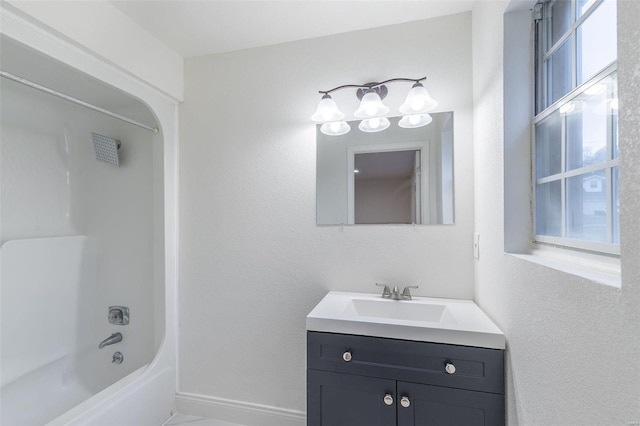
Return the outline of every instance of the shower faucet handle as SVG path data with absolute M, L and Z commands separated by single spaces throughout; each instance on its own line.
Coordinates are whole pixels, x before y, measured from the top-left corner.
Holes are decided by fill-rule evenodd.
M 108 309 L 108 323 L 115 325 L 128 325 L 130 320 L 129 308 L 122 306 L 110 306 Z
M 391 298 L 391 293 L 390 289 L 388 285 L 379 283 L 375 283 L 376 286 L 384 287 L 383 290 L 382 297 L 385 298 Z

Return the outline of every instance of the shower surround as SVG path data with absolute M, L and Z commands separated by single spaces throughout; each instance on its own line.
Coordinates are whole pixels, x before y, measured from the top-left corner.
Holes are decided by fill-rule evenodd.
M 0 423 L 10 425 L 45 424 L 54 425 L 159 424 L 173 413 L 175 385 L 174 330 L 167 326 L 173 303 L 165 299 L 169 285 L 165 277 L 167 262 L 165 214 L 171 210 L 166 203 L 164 189 L 169 176 L 165 174 L 165 148 L 169 145 L 163 133 L 154 133 L 2 77 L 2 107 L 0 119 L 1 246 L 0 371 Z M 155 126 L 158 114 L 138 100 L 2 34 L 1 69 Z M 119 168 L 96 160 L 92 132 L 122 143 L 115 153 Z M 129 306 L 131 319 L 128 325 L 109 324 L 109 306 Z M 123 335 L 122 341 L 99 349 L 99 343 L 115 332 Z

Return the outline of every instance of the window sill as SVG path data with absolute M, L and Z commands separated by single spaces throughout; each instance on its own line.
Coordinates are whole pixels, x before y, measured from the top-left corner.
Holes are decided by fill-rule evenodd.
M 616 288 L 621 288 L 621 275 L 620 262 L 619 258 L 576 252 L 570 250 L 548 247 L 536 248 L 527 254 L 505 253 L 505 254 L 552 269 L 583 278 L 596 284 L 605 285 Z

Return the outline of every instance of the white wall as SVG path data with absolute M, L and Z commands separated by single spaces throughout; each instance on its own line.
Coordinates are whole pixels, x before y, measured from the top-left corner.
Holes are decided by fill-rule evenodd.
M 507 42 L 503 32 L 503 14 L 507 2 L 477 2 L 473 12 L 475 214 L 477 231 L 481 234 L 481 253 L 476 265 L 476 301 L 504 331 L 508 339 L 507 363 L 508 419 L 510 425 L 625 425 L 638 423 L 640 419 L 640 240 L 640 226 L 637 220 L 640 209 L 640 178 L 637 165 L 640 160 L 640 147 L 637 142 L 640 83 L 638 79 L 640 64 L 637 42 L 640 37 L 637 23 L 640 19 L 640 3 L 627 1 L 619 1 L 619 86 L 621 113 L 619 122 L 621 158 L 622 288 L 617 289 L 504 254 L 505 240 L 504 192 L 502 164 L 506 154 L 515 140 L 503 140 L 503 96 L 514 97 L 513 92 L 503 91 L 503 43 Z M 521 31 L 530 31 L 526 24 L 521 26 Z
M 178 100 L 182 100 L 183 92 L 183 58 L 134 22 L 108 1 L 19 1 L 9 0 L 2 6 L 41 22 L 54 31 L 71 40 L 78 45 L 105 59 L 115 66 L 142 80 Z
M 306 401 L 305 316 L 328 290 L 376 292 L 375 282 L 421 285 L 415 294 L 459 298 L 473 298 L 472 233 L 473 229 L 472 112 L 470 13 L 256 49 L 186 60 L 185 102 L 181 109 L 180 160 L 180 391 L 212 398 L 250 402 L 302 411 Z M 416 78 L 427 74 L 431 95 L 440 102 L 437 110 L 455 112 L 456 224 L 448 226 L 398 226 L 316 227 L 315 126 L 309 119 L 320 98 L 317 91 L 340 85 L 405 76 Z M 398 107 L 409 86 L 396 83 L 388 88 L 398 94 L 393 106 Z M 343 91 L 337 98 L 355 99 L 354 92 Z

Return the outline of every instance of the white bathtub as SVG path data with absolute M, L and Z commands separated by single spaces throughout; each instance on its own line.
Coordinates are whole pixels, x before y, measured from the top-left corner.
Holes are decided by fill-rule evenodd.
M 32 426 L 41 425 L 54 426 L 70 425 L 119 426 L 160 426 L 172 413 L 171 409 L 161 407 L 173 407 L 174 372 L 167 368 L 161 369 L 144 366 L 97 393 L 88 387 L 70 373 L 71 359 L 62 359 L 13 382 L 2 389 L 2 426 Z
M 52 421 L 45 426 L 158 426 L 174 414 L 173 408 L 175 404 L 175 372 L 168 368 L 157 368 L 152 365 L 142 367 L 124 378 L 66 412 Z
M 0 390 L 0 424 L 5 426 L 68 425 L 132 426 L 159 425 L 170 416 L 173 405 L 174 373 L 163 360 L 163 344 L 153 363 L 144 361 L 151 359 L 153 348 L 151 340 L 145 342 L 135 338 L 135 328 L 121 327 L 123 342 L 99 350 L 98 343 L 114 326 L 103 329 L 107 313 L 93 306 L 97 295 L 93 292 L 97 261 L 89 239 L 83 236 L 8 241 L 0 250 L 0 265 L 2 282 L 0 356 L 2 360 L 2 386 Z M 117 350 L 126 354 L 123 364 L 111 363 L 111 356 Z

